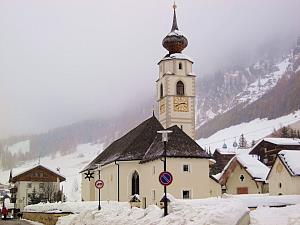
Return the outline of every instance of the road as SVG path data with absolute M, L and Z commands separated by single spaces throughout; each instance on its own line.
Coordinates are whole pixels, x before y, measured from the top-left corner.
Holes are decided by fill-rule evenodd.
M 31 224 L 25 221 L 21 220 L 5 220 L 7 221 L 0 220 L 0 225 L 31 225 Z

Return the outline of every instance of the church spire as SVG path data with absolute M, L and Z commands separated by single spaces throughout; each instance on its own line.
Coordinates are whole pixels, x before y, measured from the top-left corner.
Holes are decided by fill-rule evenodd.
M 173 22 L 172 26 L 171 31 L 172 32 L 176 30 L 180 30 L 178 28 L 177 22 L 176 11 L 177 6 L 175 2 L 174 3 L 173 7 L 174 11 L 173 18 Z
M 171 31 L 163 40 L 162 45 L 163 43 L 163 47 L 169 51 L 169 55 L 176 53 L 181 53 L 187 46 L 188 45 L 188 41 L 186 37 L 179 31 L 177 23 L 176 10 L 177 7 L 175 3 L 174 2 L 173 8 L 174 12 L 173 17 L 173 21 Z

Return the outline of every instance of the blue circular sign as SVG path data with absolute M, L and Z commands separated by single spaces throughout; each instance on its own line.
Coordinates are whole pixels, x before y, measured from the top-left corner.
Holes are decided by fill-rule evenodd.
M 165 172 L 161 172 L 159 176 L 159 181 L 162 185 L 167 186 L 171 184 L 173 180 L 173 177 L 171 173 L 166 171 Z

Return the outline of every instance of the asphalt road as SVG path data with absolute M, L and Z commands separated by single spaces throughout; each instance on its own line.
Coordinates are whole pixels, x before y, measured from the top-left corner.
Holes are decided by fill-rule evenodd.
M 21 220 L 5 220 L 7 221 L 0 220 L 0 225 L 31 225 L 31 224 L 25 221 Z

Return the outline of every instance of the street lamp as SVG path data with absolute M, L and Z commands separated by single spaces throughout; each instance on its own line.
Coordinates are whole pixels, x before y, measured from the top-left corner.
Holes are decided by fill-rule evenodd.
M 166 160 L 167 156 L 166 152 L 167 150 L 168 134 L 172 133 L 174 131 L 168 130 L 160 130 L 162 131 L 158 131 L 156 132 L 162 134 L 162 141 L 164 145 L 164 154 L 163 152 L 164 161 L 163 159 L 164 165 L 164 172 L 168 171 L 167 170 L 167 162 Z M 167 202 L 167 188 L 165 184 L 164 186 L 164 216 L 168 215 Z
M 98 202 L 99 200 L 98 206 L 98 210 L 101 210 L 101 201 L 100 188 L 98 188 Z M 100 181 L 100 176 L 101 164 L 96 164 L 98 168 L 98 177 Z

